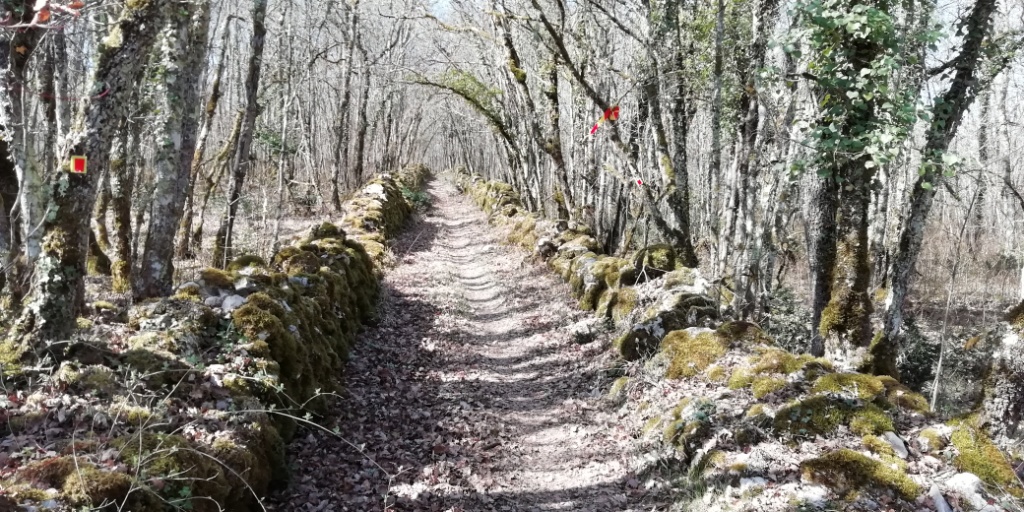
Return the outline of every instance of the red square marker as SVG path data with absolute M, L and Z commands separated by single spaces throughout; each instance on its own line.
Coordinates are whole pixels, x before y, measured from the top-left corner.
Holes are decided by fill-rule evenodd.
M 87 170 L 87 158 L 84 156 L 71 156 L 71 172 L 78 174 L 86 174 Z

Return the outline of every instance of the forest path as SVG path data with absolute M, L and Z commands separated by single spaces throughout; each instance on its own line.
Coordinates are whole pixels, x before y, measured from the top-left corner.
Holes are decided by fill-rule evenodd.
M 570 340 L 566 328 L 582 316 L 561 281 L 518 249 L 505 246 L 482 212 L 449 183 L 438 180 L 429 185 L 434 207 L 402 235 L 393 248 L 399 264 L 386 274 L 380 324 L 365 331 L 353 351 L 344 384 L 345 391 L 328 426 L 337 426 L 340 437 L 314 431 L 302 431 L 289 448 L 289 461 L 293 468 L 293 484 L 275 497 L 268 510 L 367 511 L 371 510 L 504 511 L 620 511 L 653 509 L 629 471 L 630 439 L 602 398 L 609 380 L 599 374 L 600 344 L 578 345 Z

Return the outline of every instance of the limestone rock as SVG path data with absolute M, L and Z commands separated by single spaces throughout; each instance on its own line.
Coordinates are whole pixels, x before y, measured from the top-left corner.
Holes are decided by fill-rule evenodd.
M 240 307 L 244 304 L 246 299 L 240 295 L 231 295 L 223 299 L 221 306 L 222 310 L 226 313 L 230 313 L 234 311 Z
M 970 504 L 973 510 L 983 510 L 988 504 L 982 493 L 983 483 L 979 477 L 971 473 L 959 473 L 944 481 L 941 488 L 946 491 L 955 493 L 961 497 Z
M 930 489 L 929 496 L 932 500 L 937 512 L 954 512 L 953 510 L 945 499 L 937 485 L 933 484 Z
M 909 456 L 909 452 L 905 444 L 901 438 L 892 431 L 885 431 L 882 435 L 885 440 L 890 444 L 898 456 L 902 459 L 907 459 Z
M 603 320 L 599 318 L 589 318 L 576 323 L 568 327 L 569 336 L 572 341 L 578 344 L 585 344 L 590 343 L 596 340 L 598 334 L 604 329 L 603 324 Z

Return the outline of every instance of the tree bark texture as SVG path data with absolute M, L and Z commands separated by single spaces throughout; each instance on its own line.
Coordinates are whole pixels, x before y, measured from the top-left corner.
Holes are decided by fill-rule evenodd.
M 41 225 L 42 241 L 29 296 L 17 325 L 18 330 L 33 347 L 44 348 L 68 338 L 75 327 L 77 314 L 83 309 L 85 264 L 90 232 L 89 226 L 98 174 L 95 170 L 107 168 L 111 143 L 118 131 L 118 121 L 126 116 L 127 99 L 140 80 L 141 66 L 155 38 L 155 27 L 160 26 L 166 6 L 163 2 L 142 2 L 126 5 L 113 29 L 100 45 L 89 89 L 91 96 L 85 100 L 77 131 L 70 134 L 68 148 L 61 156 L 59 168 L 49 173 L 46 186 L 47 214 Z M 85 155 L 94 171 L 83 175 L 69 173 L 70 161 L 72 155 Z
M 158 122 L 157 153 L 154 165 L 154 191 L 150 207 L 150 218 L 145 246 L 134 294 L 136 300 L 169 295 L 173 285 L 173 273 L 174 239 L 179 227 L 196 147 L 196 131 L 198 127 L 198 113 L 195 107 L 200 97 L 198 83 L 205 67 L 207 34 L 209 27 L 209 4 L 204 2 L 200 4 L 188 3 L 174 9 L 164 29 L 159 50 L 159 84 L 157 98 L 160 115 Z

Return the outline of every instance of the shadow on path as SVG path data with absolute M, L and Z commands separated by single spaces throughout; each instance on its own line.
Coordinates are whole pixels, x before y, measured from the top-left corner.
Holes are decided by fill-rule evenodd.
M 303 430 L 289 448 L 294 483 L 273 498 L 268 510 L 302 510 L 601 511 L 660 510 L 658 504 L 633 487 L 639 484 L 629 469 L 630 447 L 628 435 L 613 423 L 600 420 L 601 396 L 608 383 L 599 372 L 599 345 L 576 346 L 564 335 L 564 328 L 580 315 L 560 281 L 529 260 L 524 252 L 503 246 L 481 212 L 445 183 L 433 183 L 434 208 L 412 226 L 393 246 L 397 264 L 385 277 L 379 324 L 361 335 L 343 380 L 344 391 L 325 425 L 337 429 L 338 435 Z

